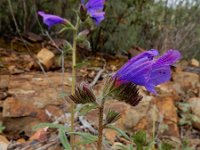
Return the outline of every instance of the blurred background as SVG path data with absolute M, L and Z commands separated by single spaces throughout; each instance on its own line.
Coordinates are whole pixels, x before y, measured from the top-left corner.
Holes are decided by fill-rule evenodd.
M 112 54 L 121 53 L 126 53 L 131 49 L 137 47 L 145 49 L 152 49 L 150 48 L 158 49 L 162 52 L 171 48 L 180 50 L 183 54 L 183 58 L 188 59 L 195 58 L 199 60 L 200 58 L 200 1 L 198 0 L 122 0 L 107 0 L 105 9 L 106 13 L 105 19 L 90 36 L 91 48 L 94 51 L 98 51 Z M 74 8 L 78 8 L 79 0 L 5 0 L 0 0 L 0 36 L 8 38 L 12 36 L 17 36 L 19 31 L 22 34 L 29 32 L 32 32 L 38 34 L 43 34 L 44 29 L 47 29 L 42 23 L 37 14 L 37 10 L 44 10 L 45 12 L 55 14 L 67 18 L 73 22 Z M 59 35 L 55 33 L 57 26 L 50 31 L 51 37 L 71 37 L 68 35 Z

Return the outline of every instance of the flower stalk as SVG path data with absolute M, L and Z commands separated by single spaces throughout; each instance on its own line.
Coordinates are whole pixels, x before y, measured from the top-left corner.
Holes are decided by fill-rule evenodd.
M 101 105 L 99 108 L 99 115 L 98 130 L 98 137 L 97 146 L 97 150 L 102 150 L 102 146 L 103 134 L 103 128 L 104 128 L 103 124 L 103 120 L 104 106 L 104 100 L 102 100 Z
M 77 39 L 77 35 L 79 24 L 79 18 L 77 15 L 76 27 L 75 25 L 75 30 L 73 30 L 73 40 L 72 55 L 72 86 L 71 93 L 73 96 L 75 92 L 76 76 L 76 51 Z M 74 118 L 75 114 L 75 104 L 72 100 L 71 102 L 71 111 L 70 109 L 71 115 L 71 132 L 74 132 L 74 120 L 75 116 Z M 70 141 L 72 150 L 74 150 L 74 146 L 75 146 L 74 144 L 75 140 L 74 135 L 71 135 L 70 137 Z

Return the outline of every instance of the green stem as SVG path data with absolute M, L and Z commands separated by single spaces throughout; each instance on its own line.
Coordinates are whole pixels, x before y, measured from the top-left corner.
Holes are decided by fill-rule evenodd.
M 73 47 L 72 52 L 72 89 L 71 94 L 74 95 L 75 91 L 76 75 L 76 52 L 77 38 L 77 34 L 79 23 L 79 19 L 77 16 L 77 18 L 76 27 L 75 25 L 76 30 L 74 30 L 73 35 L 73 45 L 72 49 Z M 71 102 L 71 132 L 74 132 L 74 124 L 75 104 L 72 100 Z M 71 135 L 70 137 L 70 141 L 72 150 L 74 150 L 74 145 L 75 147 L 74 143 L 75 141 L 74 135 Z

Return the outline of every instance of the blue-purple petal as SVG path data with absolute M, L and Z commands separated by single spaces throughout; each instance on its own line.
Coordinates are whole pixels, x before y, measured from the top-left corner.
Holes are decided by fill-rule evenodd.
M 170 66 L 180 59 L 181 55 L 179 51 L 175 50 L 168 50 L 164 55 L 157 59 L 153 58 L 158 55 L 158 51 L 153 49 L 142 53 L 134 57 L 130 60 L 123 66 L 120 68 L 114 76 L 115 77 L 122 83 L 131 82 L 138 85 L 145 86 L 147 90 L 155 94 L 156 94 L 155 87 L 156 86 L 160 84 L 170 80 L 171 74 Z
M 181 55 L 179 51 L 175 50 L 169 50 L 157 60 L 156 65 L 162 65 L 160 66 L 165 65 L 171 65 L 175 63 L 175 62 L 181 58 Z
M 120 70 L 118 70 L 117 75 L 122 74 L 120 75 L 121 77 L 124 73 L 132 76 L 135 74 L 136 74 L 136 69 L 137 71 L 143 68 L 149 64 L 149 61 L 152 61 L 154 57 L 158 55 L 158 51 L 153 49 L 154 50 L 150 50 L 142 53 L 130 59 L 125 65 L 120 68 Z
M 66 20 L 65 19 L 55 15 L 49 14 L 45 14 L 43 11 L 39 11 L 38 14 L 43 17 L 43 23 L 47 25 L 49 29 L 53 26 L 57 24 L 61 24 L 66 22 Z
M 96 11 L 94 12 L 98 11 L 102 11 L 104 7 L 104 2 L 106 1 L 102 0 L 90 0 L 86 3 L 85 7 L 86 7 L 88 11 Z
M 137 60 L 141 61 L 142 58 L 144 61 L 147 60 L 152 60 L 154 57 L 159 55 L 158 50 L 152 49 L 147 51 L 146 51 L 132 58 L 131 61 L 139 61 Z
M 164 67 L 160 67 L 156 68 L 157 67 L 152 67 L 152 71 L 151 69 L 150 74 L 149 78 L 148 78 L 146 83 L 145 86 L 147 89 L 148 90 L 153 93 L 155 94 L 155 86 L 159 85 L 160 84 L 170 80 L 171 76 L 171 73 L 170 66 L 162 66 Z
M 93 13 L 90 13 L 91 18 L 95 21 L 96 25 L 99 25 L 102 20 L 104 20 L 104 18 L 105 12 L 97 12 Z
M 105 0 L 88 0 L 88 2 L 84 5 L 87 11 L 87 12 L 92 19 L 93 19 L 96 24 L 97 25 L 98 25 L 102 22 L 100 21 L 103 21 L 105 17 L 105 12 L 103 11 Z M 84 3 L 83 0 L 81 0 L 82 5 Z
M 83 4 L 84 6 L 85 0 L 81 0 L 81 4 Z
M 126 78 L 123 78 L 125 79 L 123 80 L 128 79 L 128 81 L 130 81 L 138 85 L 145 85 L 148 77 L 150 76 L 150 71 L 152 70 L 152 66 L 151 62 L 149 63 L 144 63 L 139 67 L 131 72 L 130 72 L 126 74 Z
M 159 55 L 158 51 L 154 49 L 150 50 L 149 50 L 138 55 L 129 60 L 129 64 L 130 62 L 131 64 L 134 63 L 134 65 L 137 64 L 141 64 L 143 62 L 150 61 L 154 59 L 154 57 Z

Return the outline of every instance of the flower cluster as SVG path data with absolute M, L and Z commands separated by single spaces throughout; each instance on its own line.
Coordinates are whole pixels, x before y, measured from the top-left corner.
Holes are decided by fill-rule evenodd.
M 85 9 L 86 9 L 87 14 L 93 19 L 97 26 L 98 25 L 100 24 L 103 19 L 104 21 L 105 12 L 103 12 L 103 11 L 105 0 L 90 0 L 86 3 L 84 3 L 84 0 L 81 0 L 81 3 L 84 8 Z M 42 18 L 43 16 L 43 23 L 47 25 L 49 29 L 53 26 L 59 24 L 69 24 L 69 22 L 65 19 L 55 15 L 49 14 L 47 14 L 42 11 L 38 11 L 38 16 L 39 14 Z
M 131 59 L 123 66 L 122 66 L 114 76 L 118 79 L 118 83 L 124 83 L 131 82 L 135 84 L 145 86 L 146 89 L 151 92 L 155 94 L 156 94 L 155 87 L 156 86 L 169 80 L 170 80 L 171 75 L 171 71 L 170 66 L 180 59 L 181 55 L 178 50 L 169 50 L 163 55 L 160 58 L 156 59 L 153 58 L 159 54 L 157 50 L 152 49 L 152 50 L 147 51 L 142 53 Z

